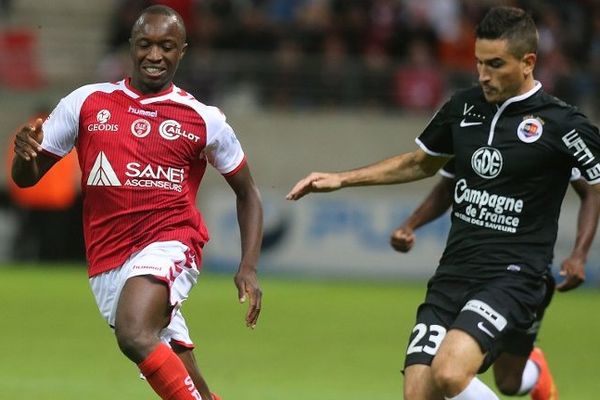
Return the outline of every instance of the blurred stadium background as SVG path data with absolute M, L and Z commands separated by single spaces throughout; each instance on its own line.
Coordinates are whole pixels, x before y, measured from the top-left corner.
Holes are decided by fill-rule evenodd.
M 265 243 L 261 266 L 266 294 L 263 320 L 257 332 L 244 332 L 232 284 L 223 274 L 235 270 L 239 247 L 233 197 L 219 175 L 209 170 L 197 199 L 213 236 L 205 252 L 205 278 L 186 306 L 207 375 L 227 399 L 321 399 L 398 398 L 401 389 L 400 368 L 415 309 L 424 292 L 424 282 L 436 266 L 449 226 L 448 216 L 419 231 L 414 251 L 402 256 L 389 249 L 388 235 L 412 210 L 437 179 L 395 187 L 350 190 L 291 204 L 283 198 L 294 182 L 310 171 L 347 169 L 415 148 L 414 140 L 437 107 L 453 89 L 476 83 L 473 58 L 473 26 L 491 4 L 516 4 L 533 12 L 542 38 L 536 75 L 547 91 L 575 104 L 596 121 L 600 113 L 600 2 L 593 0 L 563 1 L 352 0 L 158 0 L 179 10 L 187 22 L 190 48 L 175 82 L 206 103 L 221 107 L 243 143 L 265 202 Z M 60 191 L 16 195 L 10 186 L 7 161 L 0 164 L 0 317 L 7 323 L 0 346 L 0 399 L 152 398 L 144 385 L 135 381 L 135 371 L 118 352 L 97 313 L 85 281 L 76 170 L 66 166 L 51 186 Z M 24 121 L 50 110 L 66 93 L 88 82 L 120 79 L 128 71 L 127 39 L 133 18 L 152 1 L 0 0 L 0 150 L 9 157 L 12 134 Z M 586 314 L 597 303 L 600 280 L 600 241 L 596 238 L 588 263 L 588 280 L 583 291 L 556 296 L 541 337 L 566 400 L 598 399 L 600 384 L 591 374 L 600 355 L 598 318 Z M 557 264 L 568 255 L 575 236 L 578 200 L 570 190 L 563 207 L 556 253 Z

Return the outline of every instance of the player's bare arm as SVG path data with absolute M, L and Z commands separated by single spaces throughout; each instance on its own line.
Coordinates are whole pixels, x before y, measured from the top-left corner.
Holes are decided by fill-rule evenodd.
M 226 178 L 236 195 L 238 222 L 240 227 L 241 243 L 241 259 L 238 271 L 234 277 L 234 281 L 237 288 L 239 301 L 243 303 L 248 299 L 249 305 L 245 320 L 247 327 L 255 328 L 261 309 L 262 293 L 258 282 L 257 269 L 262 239 L 262 205 L 259 191 L 253 180 L 249 169 L 247 165 L 235 174 Z
M 585 281 L 585 265 L 589 251 L 597 229 L 598 219 L 600 215 L 600 194 L 596 192 L 593 188 L 582 179 L 574 181 L 570 183 L 580 198 L 581 203 L 578 215 L 577 232 L 575 244 L 569 257 L 562 262 L 560 274 L 564 279 L 561 283 L 557 285 L 557 290 L 563 292 L 576 288 Z
M 16 157 L 14 158 L 12 168 L 12 177 L 15 183 L 20 187 L 29 187 L 35 185 L 57 160 L 41 153 L 42 149 L 41 145 L 43 138 L 43 133 L 42 128 L 43 120 L 38 118 L 34 123 L 22 127 L 15 136 L 14 145 Z
M 443 176 L 423 201 L 404 222 L 393 231 L 390 239 L 390 243 L 393 248 L 400 252 L 407 252 L 411 250 L 415 240 L 414 230 L 436 219 L 442 215 L 449 209 L 452 204 L 452 193 L 454 185 L 454 180 Z
M 357 186 L 385 185 L 390 184 L 404 183 L 422 179 L 431 176 L 443 166 L 448 159 L 444 157 L 435 157 L 427 154 L 421 148 L 412 152 L 401 154 L 358 169 L 335 173 L 324 173 L 314 172 L 298 182 L 286 196 L 287 200 L 297 200 L 311 192 L 330 192 L 344 187 Z

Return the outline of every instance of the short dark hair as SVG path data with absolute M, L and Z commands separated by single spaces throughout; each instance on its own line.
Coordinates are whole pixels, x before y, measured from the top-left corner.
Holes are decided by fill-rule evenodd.
M 534 22 L 530 15 L 520 8 L 512 7 L 496 7 L 489 10 L 476 28 L 476 39 L 507 40 L 510 53 L 519 58 L 528 53 L 536 53 L 538 44 L 538 33 Z
M 136 30 L 140 28 L 140 26 L 143 22 L 143 16 L 150 14 L 157 15 L 161 15 L 174 18 L 179 26 L 183 35 L 184 42 L 186 38 L 186 32 L 185 25 L 183 19 L 179 13 L 173 9 L 167 6 L 163 5 L 153 5 L 146 8 L 142 11 L 137 19 L 133 25 L 131 31 L 131 37 L 133 37 Z

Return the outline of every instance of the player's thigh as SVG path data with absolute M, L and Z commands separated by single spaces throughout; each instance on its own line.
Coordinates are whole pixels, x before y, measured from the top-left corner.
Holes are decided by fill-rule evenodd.
M 471 284 L 469 280 L 455 277 L 447 277 L 436 275 L 428 281 L 425 301 L 417 309 L 416 321 L 409 338 L 405 360 L 405 368 L 411 365 L 426 365 L 430 366 L 449 328 L 453 323 L 465 302 L 465 295 L 468 291 Z
M 127 280 L 121 291 L 116 310 L 115 323 L 116 331 L 131 330 L 135 333 L 143 333 L 147 331 L 158 333 L 169 324 L 172 307 L 169 302 L 169 290 L 166 284 L 152 276 L 147 275 L 131 277 Z
M 186 245 L 177 241 L 153 242 L 131 257 L 124 265 L 126 280 L 120 293 L 117 305 L 115 326 L 117 330 L 126 326 L 145 331 L 150 330 L 154 334 L 166 327 L 174 313 L 177 313 L 182 302 L 186 299 L 189 292 L 196 282 L 198 274 L 193 257 Z
M 177 312 L 186 299 L 197 280 L 199 272 L 195 262 L 196 256 L 190 253 L 190 249 L 182 243 L 177 241 L 165 241 L 152 243 L 134 254 L 121 266 L 90 278 L 90 285 L 100 312 L 111 327 L 115 327 L 116 311 L 121 298 L 123 288 L 131 278 L 143 276 L 148 277 L 157 282 L 163 282 L 169 294 L 167 302 L 171 306 L 173 321 L 177 316 Z M 179 337 L 165 338 L 169 340 L 173 339 L 190 343 L 186 336 Z

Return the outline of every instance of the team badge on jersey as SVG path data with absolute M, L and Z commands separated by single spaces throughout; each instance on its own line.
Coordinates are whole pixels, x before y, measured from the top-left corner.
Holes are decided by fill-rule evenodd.
M 131 127 L 131 131 L 134 136 L 140 138 L 142 138 L 147 137 L 151 130 L 151 126 L 150 122 L 144 119 L 137 119 L 132 123 Z
M 96 117 L 98 122 L 98 123 L 105 124 L 106 124 L 111 117 L 111 115 L 110 111 L 106 109 L 103 109 L 98 112 Z
M 532 143 L 536 141 L 541 137 L 543 130 L 543 123 L 540 119 L 536 118 L 530 116 L 524 119 L 519 125 L 517 129 L 517 134 L 520 140 L 526 143 Z
M 492 179 L 499 175 L 502 169 L 503 163 L 503 158 L 499 150 L 491 147 L 481 147 L 474 152 L 471 159 L 471 164 L 474 171 L 483 178 L 488 179 Z

